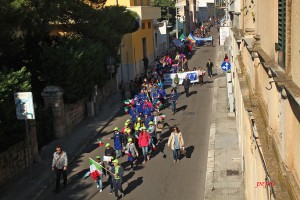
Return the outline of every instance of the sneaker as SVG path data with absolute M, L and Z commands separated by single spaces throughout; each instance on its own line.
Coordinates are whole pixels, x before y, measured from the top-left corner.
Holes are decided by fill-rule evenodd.
M 109 194 L 112 194 L 114 192 L 110 191 Z
M 176 163 L 176 160 L 174 160 L 173 163 Z
M 132 169 L 131 167 L 130 171 L 134 171 L 133 167 Z
M 101 188 L 99 192 L 101 193 L 103 190 Z
M 144 164 L 146 162 L 145 159 L 142 163 Z
M 148 160 L 150 160 L 150 156 L 148 154 L 147 159 Z
M 180 162 L 179 158 L 176 162 Z
M 97 188 L 99 188 L 99 185 L 97 185 Z

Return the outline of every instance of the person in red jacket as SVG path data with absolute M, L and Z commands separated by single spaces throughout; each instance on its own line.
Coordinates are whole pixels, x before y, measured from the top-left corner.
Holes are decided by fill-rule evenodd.
M 151 158 L 149 157 L 148 153 L 148 149 L 150 138 L 150 136 L 148 132 L 147 131 L 145 125 L 144 127 L 143 125 L 142 130 L 139 135 L 139 140 L 138 140 L 139 142 L 138 143 L 140 148 L 142 148 L 142 151 L 144 158 L 143 164 L 144 163 Z

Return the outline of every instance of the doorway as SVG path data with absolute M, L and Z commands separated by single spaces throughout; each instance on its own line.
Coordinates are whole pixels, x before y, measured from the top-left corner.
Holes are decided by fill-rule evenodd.
M 145 36 L 143 39 L 142 37 L 142 42 L 143 54 L 143 58 L 147 57 L 147 42 Z

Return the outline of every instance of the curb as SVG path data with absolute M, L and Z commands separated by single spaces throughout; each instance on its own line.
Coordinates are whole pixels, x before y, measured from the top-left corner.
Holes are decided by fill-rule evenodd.
M 216 123 L 216 117 L 217 103 L 217 99 L 218 87 L 219 79 L 217 78 L 214 83 L 213 99 L 212 104 L 212 113 L 211 122 L 210 133 L 208 149 L 207 169 L 206 172 L 205 191 L 204 199 L 208 199 L 211 198 L 213 189 L 214 189 L 214 175 L 215 155 L 215 143 Z
M 115 118 L 122 108 L 121 106 L 117 111 L 112 114 L 108 119 L 104 121 L 103 125 L 98 126 L 95 130 L 95 134 L 94 134 L 85 141 L 80 149 L 76 152 L 79 152 L 75 154 L 70 154 L 72 155 L 68 157 L 69 163 L 70 164 L 72 164 L 75 159 L 81 154 L 86 147 L 90 144 L 98 137 L 98 133 L 102 131 L 112 120 L 113 119 Z M 51 172 L 50 179 L 50 181 L 45 185 L 41 186 L 36 194 L 32 199 L 33 200 L 37 200 L 42 193 L 49 188 L 49 187 L 55 180 L 55 179 Z

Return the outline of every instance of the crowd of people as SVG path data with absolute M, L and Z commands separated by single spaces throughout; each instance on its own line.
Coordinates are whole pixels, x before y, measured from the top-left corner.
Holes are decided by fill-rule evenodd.
M 101 139 L 113 139 L 113 148 L 109 142 L 105 144 L 105 149 L 104 156 L 112 158 L 107 163 L 107 168 L 98 155 L 97 160 L 103 167 L 99 174 L 97 177 L 93 177 L 101 193 L 102 191 L 102 186 L 103 176 L 100 174 L 106 174 L 108 178 L 108 182 L 110 186 L 110 194 L 114 191 L 116 198 L 119 198 L 118 192 L 120 191 L 122 197 L 124 193 L 121 182 L 122 182 L 123 168 L 119 163 L 119 158 L 127 155 L 127 162 L 130 166 L 130 171 L 134 170 L 134 167 L 139 159 L 144 164 L 150 160 L 153 152 L 157 150 L 157 146 L 162 142 L 162 133 L 164 126 L 168 126 L 168 124 L 164 122 L 165 115 L 161 114 L 160 111 L 165 108 L 167 97 L 166 91 L 164 90 L 162 82 L 154 78 L 150 80 L 145 77 L 141 85 L 141 90 L 138 94 L 134 93 L 132 99 L 124 100 L 125 111 L 131 118 L 126 120 L 123 127 L 115 127 L 114 130 L 113 137 Z M 173 151 L 174 164 L 180 161 L 180 152 L 184 150 L 184 143 L 182 134 L 177 127 L 174 127 L 167 144 Z M 176 103 L 178 99 L 178 94 L 176 88 L 173 88 L 168 99 L 171 105 L 173 113 L 174 115 L 176 111 Z M 116 171 L 116 167 L 118 167 L 117 174 Z

